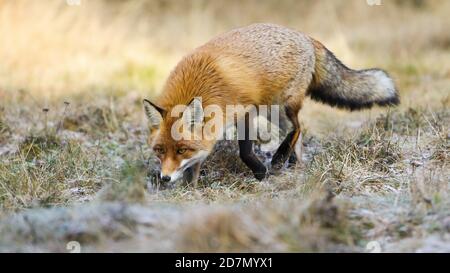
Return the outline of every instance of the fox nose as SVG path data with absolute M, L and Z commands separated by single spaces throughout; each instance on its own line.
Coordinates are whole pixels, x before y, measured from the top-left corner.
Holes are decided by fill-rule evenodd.
M 169 182 L 171 179 L 171 177 L 169 176 L 162 176 L 161 179 L 163 182 Z

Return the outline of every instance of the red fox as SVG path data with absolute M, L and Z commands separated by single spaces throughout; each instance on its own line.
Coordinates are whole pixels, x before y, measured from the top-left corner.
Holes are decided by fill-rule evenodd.
M 217 105 L 223 109 L 228 105 L 279 105 L 284 108 L 287 117 L 293 126 L 293 130 L 288 134 L 277 150 L 272 159 L 270 169 L 279 170 L 294 150 L 300 161 L 301 131 L 298 115 L 306 96 L 329 105 L 352 110 L 369 108 L 374 105 L 385 106 L 399 104 L 399 96 L 393 81 L 385 71 L 379 69 L 353 70 L 344 65 L 321 43 L 298 31 L 272 24 L 254 24 L 249 26 L 232 30 L 213 39 L 184 57 L 170 74 L 158 99 L 153 102 L 144 99 L 144 107 L 149 120 L 150 133 L 147 141 L 161 162 L 161 181 L 166 182 L 174 182 L 182 178 L 196 185 L 199 176 L 200 166 L 214 148 L 217 139 L 185 140 L 175 140 L 171 135 L 171 129 L 176 119 L 169 114 L 176 105 L 184 105 L 193 111 L 192 122 L 203 124 L 205 118 L 202 114 L 203 108 L 209 105 Z M 267 176 L 269 170 L 256 156 L 253 151 L 253 141 L 247 137 L 239 141 L 240 157 L 252 171 L 256 179 L 261 180 Z

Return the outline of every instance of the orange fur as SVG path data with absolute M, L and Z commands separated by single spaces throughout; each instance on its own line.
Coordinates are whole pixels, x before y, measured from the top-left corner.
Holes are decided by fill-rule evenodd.
M 172 139 L 171 132 L 174 122 L 180 117 L 170 117 L 173 108 L 178 105 L 188 105 L 196 97 L 201 97 L 203 109 L 210 105 L 218 105 L 226 115 L 226 105 L 257 106 L 279 104 L 286 110 L 286 114 L 294 128 L 279 148 L 272 161 L 272 166 L 276 165 L 281 166 L 292 151 L 301 133 L 298 114 L 307 95 L 332 105 L 354 109 L 369 107 L 374 104 L 385 105 L 398 103 L 398 96 L 392 81 L 384 71 L 377 69 L 357 71 L 349 69 L 338 60 L 319 42 L 298 31 L 271 24 L 257 24 L 233 30 L 217 37 L 195 50 L 180 61 L 168 78 L 160 96 L 155 103 L 162 115 L 153 120 L 161 120 L 156 131 L 152 129 L 148 143 L 154 146 L 165 146 L 166 153 L 160 156 L 164 172 L 171 172 L 185 160 L 196 155 L 200 151 L 208 153 L 212 151 L 216 139 L 180 142 Z M 260 172 L 264 167 L 253 154 L 243 156 L 258 179 L 264 176 Z M 176 155 L 180 145 L 191 151 L 188 157 Z M 245 151 L 251 151 L 251 144 L 240 143 Z M 242 113 L 237 113 L 238 118 L 243 117 Z M 224 120 L 231 120 L 224 116 Z M 198 170 L 198 164 L 194 169 Z

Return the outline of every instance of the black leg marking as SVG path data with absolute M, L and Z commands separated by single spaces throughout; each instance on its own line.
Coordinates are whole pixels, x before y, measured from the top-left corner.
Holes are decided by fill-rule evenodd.
M 296 165 L 298 161 L 297 158 L 296 154 L 295 153 L 291 153 L 291 154 L 288 160 L 288 165 L 289 163 L 288 167 L 291 167 Z
M 299 137 L 301 132 L 300 125 L 298 118 L 298 113 L 301 108 L 301 103 L 295 103 L 295 100 L 294 103 L 290 103 L 286 102 L 285 107 L 285 111 L 286 115 L 292 124 L 294 128 L 286 137 L 277 150 L 275 154 L 272 159 L 271 164 L 272 170 L 277 171 L 281 169 L 286 161 L 288 160 L 294 150 L 294 148 Z
M 288 159 L 291 155 L 293 150 L 294 145 L 298 138 L 299 132 L 298 130 L 294 130 L 289 133 L 284 140 L 277 150 L 271 161 L 272 169 L 277 170 L 281 169 L 283 165 Z
M 253 140 L 250 140 L 249 137 L 250 125 L 248 112 L 245 117 L 245 131 L 244 140 L 239 140 L 240 157 L 245 164 L 251 169 L 256 179 L 260 181 L 264 179 L 267 173 L 267 169 L 262 162 L 258 159 L 254 153 L 253 148 Z
M 251 169 L 256 179 L 260 181 L 262 180 L 266 177 L 267 169 L 264 165 L 256 156 L 253 151 L 253 141 L 249 140 L 239 140 L 240 156 L 240 157 L 245 164 Z

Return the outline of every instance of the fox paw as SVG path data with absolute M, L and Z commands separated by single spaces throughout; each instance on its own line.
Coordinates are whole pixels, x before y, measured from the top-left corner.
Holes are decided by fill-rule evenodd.
M 267 169 L 268 168 L 264 168 L 264 170 L 257 171 L 253 173 L 255 178 L 259 181 L 261 181 L 265 178 L 269 176 L 269 173 Z

